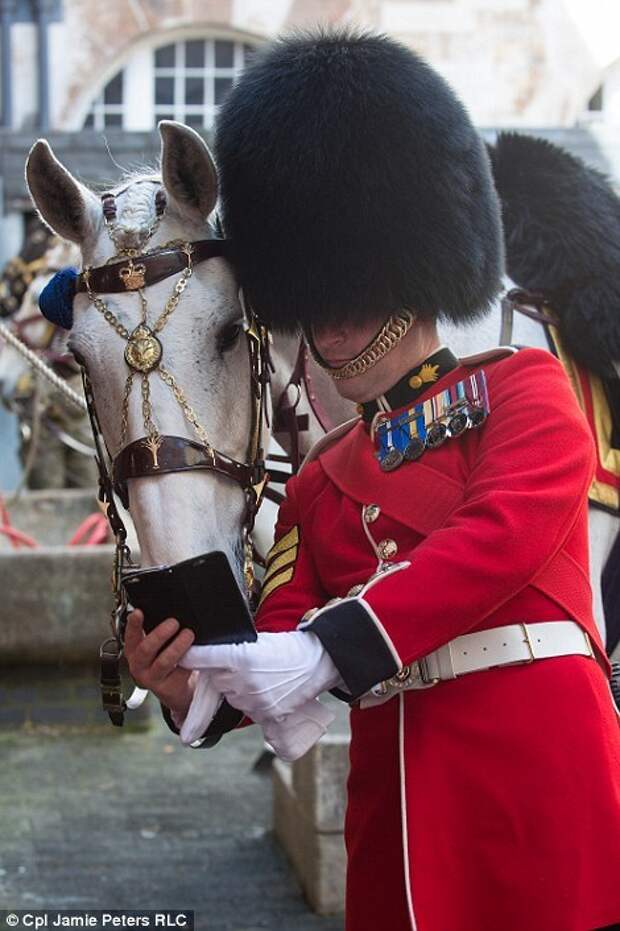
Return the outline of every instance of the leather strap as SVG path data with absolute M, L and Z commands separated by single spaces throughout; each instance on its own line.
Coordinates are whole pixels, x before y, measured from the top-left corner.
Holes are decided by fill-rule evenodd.
M 146 437 L 132 442 L 123 448 L 114 461 L 113 470 L 114 487 L 126 508 L 128 505 L 127 480 L 131 478 L 155 476 L 166 473 L 199 470 L 211 470 L 230 477 L 244 487 L 251 486 L 253 477 L 251 466 L 237 461 L 214 449 L 205 446 L 188 438 L 167 435 L 161 437 L 162 442 L 155 457 L 146 445 Z
M 181 248 L 167 248 L 131 259 L 127 258 L 112 264 L 99 266 L 88 270 L 89 281 L 91 290 L 96 293 L 123 293 L 152 285 L 181 272 L 188 266 L 188 256 Z M 191 257 L 193 265 L 214 257 L 229 257 L 231 245 L 230 240 L 196 240 L 192 245 Z M 88 290 L 86 283 L 86 275 L 83 271 L 76 280 L 75 292 L 84 292 Z M 127 271 L 133 266 L 134 270 L 140 268 L 141 274 L 136 278 L 127 278 Z M 135 284 L 139 279 L 141 284 Z
M 401 691 L 427 689 L 441 682 L 451 680 L 470 673 L 504 666 L 529 664 L 537 660 L 570 655 L 582 655 L 596 659 L 588 634 L 575 621 L 559 621 L 512 624 L 460 636 L 400 671 L 395 677 L 379 684 L 359 700 L 361 709 L 383 703 Z

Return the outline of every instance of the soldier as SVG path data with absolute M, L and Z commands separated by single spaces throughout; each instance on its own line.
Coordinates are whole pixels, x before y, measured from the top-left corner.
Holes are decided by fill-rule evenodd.
M 345 833 L 348 856 L 346 931 L 526 931 L 592 931 L 620 921 L 620 738 L 608 682 L 609 667 L 592 615 L 587 546 L 587 494 L 594 463 L 593 443 L 560 364 L 546 351 L 501 349 L 460 361 L 437 339 L 436 320 L 469 321 L 484 313 L 502 285 L 501 221 L 486 152 L 463 107 L 443 79 L 411 51 L 382 36 L 331 32 L 278 41 L 257 56 L 224 104 L 217 133 L 224 226 L 235 245 L 237 269 L 246 301 L 273 327 L 303 328 L 314 353 L 344 396 L 359 403 L 360 419 L 323 441 L 287 488 L 263 585 L 256 644 L 188 648 L 192 636 L 180 632 L 154 664 L 158 649 L 175 628 L 169 620 L 142 640 L 140 613 L 130 617 L 125 648 L 135 677 L 158 694 L 185 743 L 202 734 L 220 692 L 227 700 L 207 730 L 207 745 L 246 715 L 289 757 L 297 755 L 279 731 L 326 689 L 351 703 L 351 765 Z M 327 724 L 317 714 L 314 741 Z

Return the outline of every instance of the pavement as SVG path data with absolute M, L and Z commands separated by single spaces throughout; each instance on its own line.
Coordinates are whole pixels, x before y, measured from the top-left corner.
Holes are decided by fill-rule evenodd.
M 342 918 L 314 916 L 305 902 L 284 855 L 271 834 L 271 778 L 251 769 L 263 746 L 258 728 L 248 728 L 224 738 L 216 748 L 201 751 L 184 748 L 156 714 L 144 730 L 55 725 L 11 727 L 0 731 L 0 909 L 193 909 L 199 931 L 342 931 Z

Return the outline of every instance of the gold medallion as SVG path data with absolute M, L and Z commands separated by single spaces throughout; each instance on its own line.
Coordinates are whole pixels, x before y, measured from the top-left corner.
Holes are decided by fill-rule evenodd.
M 140 324 L 130 335 L 124 354 L 125 360 L 130 367 L 138 371 L 145 373 L 150 371 L 158 365 L 161 359 L 163 350 L 160 342 L 146 324 Z
M 125 286 L 128 291 L 138 290 L 145 287 L 145 282 L 146 266 L 143 264 L 134 265 L 132 261 L 128 266 L 123 266 L 119 271 L 119 275 Z

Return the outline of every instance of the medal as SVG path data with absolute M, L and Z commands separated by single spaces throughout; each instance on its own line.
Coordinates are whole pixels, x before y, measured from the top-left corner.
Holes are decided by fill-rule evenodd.
M 393 447 L 379 460 L 381 469 L 386 472 L 392 471 L 400 466 L 404 460 L 404 454 L 394 447 Z
M 387 473 L 399 468 L 404 462 L 416 462 L 427 449 L 437 449 L 449 439 L 461 436 L 469 429 L 480 427 L 485 421 L 490 409 L 485 374 L 482 369 L 467 378 L 450 386 L 433 396 L 392 418 L 383 414 L 375 429 L 375 437 L 378 443 L 377 457 L 381 470 Z
M 415 461 L 423 454 L 426 447 L 424 442 L 417 436 L 411 438 L 404 451 L 404 458 L 408 461 Z

